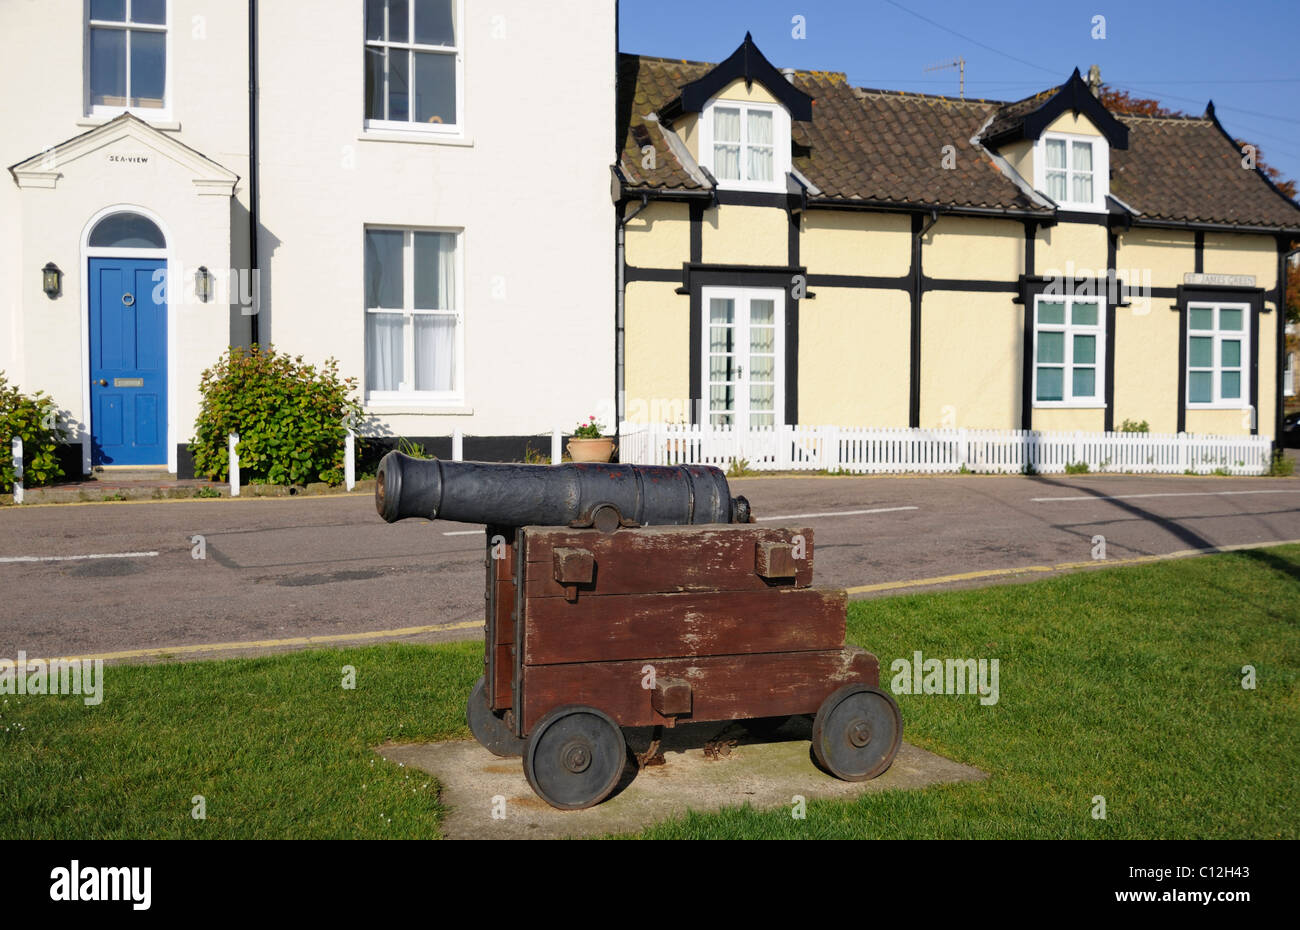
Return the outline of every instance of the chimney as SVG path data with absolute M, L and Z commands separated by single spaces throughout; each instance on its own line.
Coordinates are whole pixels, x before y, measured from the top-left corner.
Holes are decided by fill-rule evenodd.
M 1101 80 L 1100 67 L 1096 64 L 1092 64 L 1088 73 L 1088 82 L 1090 89 L 1094 96 L 1100 98 L 1101 88 L 1102 84 Z
M 793 84 L 796 71 L 794 68 L 785 68 L 780 70 L 781 72 L 789 83 Z

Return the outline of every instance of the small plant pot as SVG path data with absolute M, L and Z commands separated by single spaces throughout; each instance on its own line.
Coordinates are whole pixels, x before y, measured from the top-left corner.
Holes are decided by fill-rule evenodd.
M 613 437 L 601 437 L 592 439 L 573 438 L 568 441 L 567 448 L 572 462 L 609 462 L 616 448 Z

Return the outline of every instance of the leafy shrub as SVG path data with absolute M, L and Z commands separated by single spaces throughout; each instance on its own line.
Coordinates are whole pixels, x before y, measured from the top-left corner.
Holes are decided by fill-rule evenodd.
M 15 477 L 10 444 L 14 436 L 23 439 L 24 487 L 33 487 L 50 483 L 64 476 L 58 457 L 59 444 L 67 437 L 58 420 L 56 407 L 52 399 L 40 391 L 27 396 L 6 379 L 4 372 L 0 371 L 0 447 L 0 492 L 12 492 Z
M 338 485 L 343 479 L 346 424 L 360 414 L 360 405 L 350 397 L 357 386 L 354 378 L 340 379 L 337 360 L 328 359 L 322 367 L 303 363 L 303 358 L 276 352 L 273 346 L 231 347 L 215 365 L 201 373 L 201 408 L 197 423 L 197 436 L 191 440 L 195 471 L 214 480 L 229 480 L 228 434 L 237 433 L 241 476 L 250 481 L 274 484 L 302 484 L 319 481 Z
M 1120 432 L 1127 433 L 1150 433 L 1149 424 L 1147 420 L 1138 421 L 1129 419 L 1125 419 L 1120 426 Z
M 1279 477 L 1291 477 L 1294 473 L 1294 461 L 1287 456 L 1284 450 L 1279 448 L 1275 450 L 1270 463 L 1269 475 Z
M 1072 475 L 1077 474 L 1085 474 L 1089 472 L 1089 467 L 1088 463 L 1083 461 L 1072 463 L 1067 463 L 1065 467 L 1065 472 Z

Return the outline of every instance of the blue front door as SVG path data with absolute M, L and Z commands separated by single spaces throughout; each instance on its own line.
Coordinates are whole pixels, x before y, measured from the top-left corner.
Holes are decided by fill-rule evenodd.
M 167 461 L 167 318 L 164 282 L 165 261 L 158 259 L 128 259 L 94 258 L 89 260 L 89 301 L 92 460 L 95 465 L 165 465 Z

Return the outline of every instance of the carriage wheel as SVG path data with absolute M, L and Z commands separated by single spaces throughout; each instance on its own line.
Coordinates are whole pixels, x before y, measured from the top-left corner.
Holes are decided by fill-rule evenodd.
M 489 708 L 487 703 L 485 677 L 480 677 L 472 690 L 467 703 L 467 721 L 472 734 L 478 742 L 495 755 L 503 757 L 517 757 L 523 754 L 525 741 L 516 736 L 500 717 Z
M 888 769 L 895 757 L 901 744 L 902 723 L 899 709 L 892 697 L 879 689 L 860 684 L 851 684 L 838 689 L 823 702 L 814 721 L 812 735 L 812 749 L 819 764 L 836 777 L 849 781 L 862 781 L 876 777 Z
M 534 727 L 524 752 L 524 770 L 528 782 L 538 796 L 554 807 L 563 810 L 575 810 L 590 807 L 605 799 L 617 785 L 627 761 L 626 743 L 622 731 L 610 717 L 597 709 L 580 705 L 566 705 L 551 710 Z

